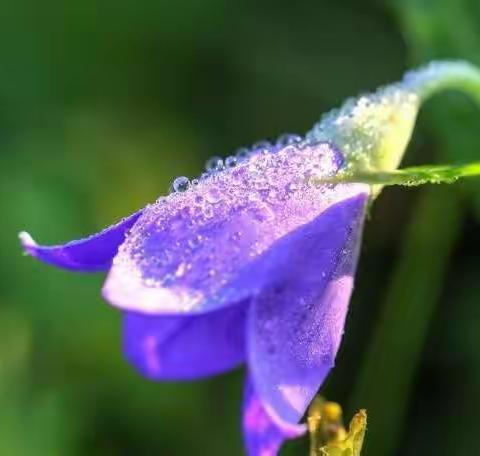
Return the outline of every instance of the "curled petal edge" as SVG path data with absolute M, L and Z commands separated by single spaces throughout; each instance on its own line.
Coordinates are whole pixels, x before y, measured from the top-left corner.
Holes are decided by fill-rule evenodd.
M 28 232 L 23 231 L 19 233 L 19 238 L 25 253 L 45 263 L 64 269 L 81 272 L 90 272 L 107 271 L 110 267 L 113 259 L 124 240 L 127 232 L 136 222 L 142 213 L 143 209 L 136 212 L 128 217 L 96 234 L 83 239 L 71 241 L 65 244 L 49 246 L 38 245 Z

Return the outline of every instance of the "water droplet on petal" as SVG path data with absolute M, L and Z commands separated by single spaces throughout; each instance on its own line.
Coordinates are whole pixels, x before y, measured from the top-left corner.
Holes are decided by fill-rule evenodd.
M 205 167 L 208 172 L 215 172 L 219 171 L 224 168 L 222 167 L 224 166 L 222 158 L 217 156 L 214 156 L 209 159 L 206 163 Z
M 242 237 L 242 233 L 241 231 L 237 231 L 232 234 L 231 238 L 233 241 L 237 241 Z
M 302 141 L 302 137 L 296 134 L 287 133 L 279 136 L 276 142 L 276 145 L 281 148 Z
M 238 161 L 244 161 L 248 159 L 250 155 L 250 153 L 249 149 L 243 147 L 238 149 L 237 150 L 235 155 Z
M 172 184 L 172 188 L 174 192 L 185 192 L 190 186 L 190 182 L 188 178 L 184 176 L 180 176 L 175 179 Z
M 184 275 L 188 268 L 186 263 L 182 262 L 183 263 L 180 263 L 175 272 L 175 276 L 177 277 L 181 277 Z
M 222 195 L 221 191 L 217 188 L 210 188 L 205 195 L 206 201 L 212 204 L 216 204 L 222 200 Z
M 236 166 L 237 164 L 237 157 L 233 156 L 230 156 L 225 159 L 225 167 L 227 168 L 231 168 Z
M 299 187 L 297 183 L 291 182 L 289 183 L 288 183 L 285 189 L 288 193 L 292 193 L 296 191 Z
M 251 150 L 256 153 L 264 151 L 270 151 L 272 147 L 272 145 L 269 141 L 265 140 L 261 141 L 259 141 L 253 144 Z
M 310 141 L 308 139 L 304 139 L 294 145 L 300 150 L 302 150 L 306 148 L 310 145 Z

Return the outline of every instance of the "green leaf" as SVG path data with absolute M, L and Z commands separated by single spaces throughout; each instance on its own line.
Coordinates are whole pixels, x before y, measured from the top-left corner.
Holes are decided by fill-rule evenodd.
M 412 186 L 418 186 L 426 184 L 432 184 L 455 183 L 459 178 L 480 176 L 480 162 L 460 165 L 427 165 L 407 168 L 386 172 L 375 172 L 361 171 L 340 173 L 331 179 L 313 180 L 317 183 L 364 183 L 372 185 L 376 185 L 389 186 L 393 185 Z

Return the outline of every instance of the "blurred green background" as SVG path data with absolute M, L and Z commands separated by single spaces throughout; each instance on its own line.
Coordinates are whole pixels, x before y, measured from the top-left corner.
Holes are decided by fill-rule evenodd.
M 480 0 L 264 1 L 190 0 L 186 2 L 155 0 L 113 2 L 20 0 L 1 2 L 0 9 L 0 455 L 241 455 L 240 407 L 243 372 L 235 372 L 206 381 L 181 384 L 153 384 L 142 379 L 121 359 L 119 313 L 100 300 L 101 275 L 76 275 L 52 269 L 21 255 L 16 233 L 27 228 L 41 243 L 55 243 L 92 233 L 165 193 L 174 175 L 198 175 L 209 155 L 227 155 L 239 146 L 286 131 L 304 132 L 326 111 L 350 96 L 399 78 L 405 69 L 434 58 L 464 57 L 480 65 Z M 370 410 L 366 455 L 476 455 L 480 417 L 480 184 L 473 181 L 446 187 L 385 190 L 371 213 L 342 349 L 322 394 L 343 404 L 348 415 L 361 406 Z M 430 101 L 423 110 L 404 164 L 439 163 L 480 159 L 480 110 L 462 95 L 451 93 Z M 287 444 L 284 455 L 307 455 L 307 441 Z

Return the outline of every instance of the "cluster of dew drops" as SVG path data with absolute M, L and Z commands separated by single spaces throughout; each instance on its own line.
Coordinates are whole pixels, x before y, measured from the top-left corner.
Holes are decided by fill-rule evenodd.
M 200 177 L 191 180 L 184 176 L 176 177 L 171 184 L 170 194 L 179 196 L 196 187 L 205 180 L 219 176 L 222 171 L 234 168 L 248 161 L 255 156 L 265 154 L 274 154 L 289 147 L 302 148 L 310 145 L 301 136 L 289 133 L 282 135 L 274 142 L 264 140 L 256 143 L 251 146 L 238 149 L 236 153 L 223 159 L 217 156 L 211 158 L 206 162 L 205 171 Z M 162 286 L 171 285 L 186 274 L 191 268 L 191 264 L 188 259 L 206 241 L 207 233 L 192 233 L 191 237 L 186 241 L 186 245 L 172 245 L 167 249 L 164 245 L 160 254 L 154 258 L 156 264 L 162 271 L 165 266 L 169 265 L 174 258 L 181 258 L 179 265 L 174 272 L 168 274 L 161 279 Z M 190 224 L 196 224 L 213 217 L 213 206 L 223 198 L 221 184 L 219 187 L 211 188 L 202 196 L 198 195 L 194 197 L 195 210 L 189 204 L 179 209 L 178 215 L 171 219 L 166 230 L 186 232 L 186 227 Z M 217 248 L 212 244 L 204 259 L 205 273 L 208 277 L 203 278 L 204 288 L 211 282 L 212 289 L 221 284 L 217 275 L 214 257 Z M 272 212 L 264 205 L 255 208 L 254 216 L 257 221 L 265 221 Z M 242 231 L 231 233 L 232 259 L 236 251 L 235 247 L 243 236 Z M 155 276 L 157 272 L 150 259 L 147 275 Z M 140 261 L 144 256 L 143 252 L 138 252 Z M 249 254 L 253 255 L 256 246 L 252 246 L 253 250 Z M 232 265 L 236 262 L 232 261 Z
M 302 223 L 313 213 L 318 213 L 320 206 L 318 200 L 306 193 L 307 177 L 335 171 L 337 164 L 337 155 L 329 142 L 320 143 L 294 134 L 283 134 L 274 142 L 260 141 L 247 148 L 242 148 L 228 158 L 213 157 L 207 161 L 205 172 L 198 178 L 190 180 L 183 176 L 174 179 L 169 197 L 161 197 L 153 207 L 153 211 L 147 211 L 143 221 L 120 249 L 126 253 L 121 260 L 144 280 L 147 286 L 176 286 L 201 283 L 201 289 L 214 300 L 216 291 L 221 288 L 239 265 L 245 263 L 265 250 L 272 241 Z M 245 215 L 255 223 L 261 224 L 269 236 L 260 236 L 252 241 L 244 232 L 240 222 L 238 230 L 219 232 L 204 222 L 213 218 L 226 219 L 235 208 L 247 208 Z M 282 202 L 299 192 L 305 196 L 299 204 L 296 211 L 287 218 Z M 322 192 L 326 204 L 329 194 L 327 189 L 314 188 L 311 192 Z M 201 260 L 202 268 L 193 268 L 193 264 Z M 217 204 L 226 198 L 233 204 Z M 224 261 L 227 242 L 229 261 Z M 224 171 L 231 171 L 236 177 L 230 182 L 230 174 Z M 191 305 L 189 300 L 185 305 Z
M 235 154 L 229 156 L 224 159 L 218 156 L 214 156 L 207 160 L 205 167 L 205 171 L 200 177 L 191 180 L 184 176 L 176 177 L 173 181 L 170 187 L 170 193 L 179 193 L 187 191 L 190 187 L 198 185 L 200 181 L 212 176 L 225 169 L 233 168 L 239 164 L 246 161 L 253 156 L 260 153 L 271 152 L 282 149 L 288 146 L 293 145 L 301 146 L 305 142 L 303 138 L 297 134 L 287 133 L 279 136 L 274 144 L 266 140 L 258 141 L 250 147 L 243 147 L 238 149 Z

